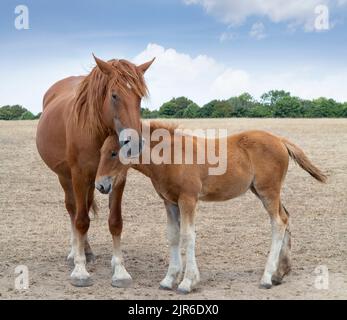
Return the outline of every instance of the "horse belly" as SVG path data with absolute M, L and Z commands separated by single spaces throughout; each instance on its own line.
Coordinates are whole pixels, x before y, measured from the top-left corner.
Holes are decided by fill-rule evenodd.
M 56 108 L 51 108 L 47 109 L 43 112 L 41 117 L 37 128 L 36 139 L 37 148 L 40 155 L 42 159 L 51 170 L 58 174 L 64 174 L 68 169 L 66 159 L 66 133 L 62 110 L 56 106 Z

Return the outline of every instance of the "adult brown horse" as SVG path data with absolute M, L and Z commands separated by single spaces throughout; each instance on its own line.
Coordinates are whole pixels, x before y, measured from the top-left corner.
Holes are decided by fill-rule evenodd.
M 95 259 L 86 236 L 90 225 L 89 211 L 94 208 L 94 183 L 100 155 L 99 151 L 109 133 L 115 131 L 119 136 L 123 129 L 131 128 L 141 135 L 140 108 L 141 98 L 147 95 L 147 88 L 143 76 L 154 60 L 137 66 L 125 60 L 111 60 L 106 62 L 94 57 L 97 65 L 87 76 L 70 77 L 62 80 L 53 85 L 44 96 L 43 105 L 43 111 L 38 125 L 36 140 L 38 151 L 44 161 L 57 175 L 65 193 L 65 204 L 71 220 L 72 238 L 71 243 L 72 249 L 67 259 L 75 265 L 71 278 L 71 283 L 76 286 L 88 286 L 92 284 L 91 278 L 86 269 L 86 261 Z M 113 187 L 113 192 L 110 196 L 110 205 L 109 228 L 113 238 L 114 252 L 112 260 L 114 270 L 112 285 L 121 287 L 128 286 L 131 282 L 131 278 L 123 265 L 120 247 L 120 237 L 122 229 L 121 202 L 125 182 L 125 178 Z M 133 142 L 129 140 L 121 143 Z

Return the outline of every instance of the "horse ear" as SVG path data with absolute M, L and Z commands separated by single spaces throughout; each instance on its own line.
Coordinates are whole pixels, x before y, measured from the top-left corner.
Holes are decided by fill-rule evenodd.
M 98 58 L 93 54 L 93 56 L 97 65 L 102 72 L 106 75 L 108 75 L 112 74 L 112 69 L 111 65 L 110 65 L 106 62 Z
M 137 66 L 138 70 L 139 70 L 144 74 L 152 64 L 154 62 L 155 58 L 153 58 L 153 59 L 141 65 Z

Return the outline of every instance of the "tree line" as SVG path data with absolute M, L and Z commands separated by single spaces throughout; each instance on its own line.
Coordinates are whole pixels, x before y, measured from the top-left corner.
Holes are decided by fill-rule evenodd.
M 196 103 L 186 97 L 182 97 L 174 98 L 169 101 L 164 103 L 158 110 L 150 110 L 146 108 L 141 108 L 142 118 L 216 118 L 239 117 L 262 118 L 343 118 L 347 117 L 347 102 L 342 103 L 324 97 L 311 100 L 306 100 L 292 95 L 288 92 L 281 90 L 271 90 L 261 96 L 259 101 L 255 99 L 248 93 L 244 93 L 239 96 L 234 97 L 224 100 L 213 100 L 202 106 L 197 105 Z M 42 113 L 35 115 L 20 105 L 4 106 L 0 108 L 0 120 L 31 120 L 38 119 Z
M 40 117 L 41 113 L 35 115 L 25 108 L 19 105 L 15 105 L 9 106 L 11 105 L 7 105 L 0 108 L 0 120 L 32 120 L 37 119 Z
M 143 118 L 215 118 L 238 117 L 265 118 L 336 118 L 347 117 L 347 102 L 343 103 L 336 102 L 335 100 L 326 98 L 320 98 L 312 100 L 307 100 L 293 96 L 288 92 L 281 90 L 271 90 L 261 96 L 260 100 L 256 100 L 249 93 L 244 93 L 239 96 L 224 100 L 213 100 L 202 106 L 201 107 L 191 100 L 185 97 L 174 98 L 169 101 L 164 103 L 158 110 L 150 110 L 146 108 L 141 109 Z

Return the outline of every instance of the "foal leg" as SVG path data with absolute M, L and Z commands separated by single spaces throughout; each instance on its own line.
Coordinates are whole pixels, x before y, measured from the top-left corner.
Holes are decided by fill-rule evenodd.
M 197 199 L 193 197 L 185 197 L 180 197 L 178 204 L 179 204 L 180 218 L 181 218 L 180 225 L 180 233 L 181 247 L 185 248 L 186 267 L 183 280 L 178 287 L 178 292 L 185 294 L 191 292 L 200 280 L 200 276 L 196 261 L 195 252 L 195 241 L 196 237 L 195 228 L 195 215 Z
M 261 198 L 264 205 L 270 216 L 272 228 L 272 242 L 270 251 L 266 265 L 264 273 L 261 280 L 260 287 L 268 289 L 272 287 L 272 278 L 276 271 L 278 270 L 280 255 L 285 234 L 288 224 L 288 219 L 286 214 L 281 209 L 280 201 L 279 197 L 279 193 L 271 194 L 265 196 L 261 195 Z
M 113 254 L 111 264 L 113 272 L 112 281 L 112 286 L 122 288 L 130 287 L 132 283 L 132 279 L 123 264 L 123 259 L 121 247 L 121 236 L 123 224 L 121 208 L 122 198 L 123 193 L 126 181 L 126 178 L 120 182 L 117 182 L 113 185 L 112 192 L 109 199 L 110 212 L 109 219 L 109 229 L 112 236 L 113 242 Z
M 84 287 L 92 285 L 92 281 L 90 276 L 86 269 L 86 262 L 85 247 L 87 236 L 87 232 L 89 228 L 90 223 L 88 203 L 88 193 L 92 183 L 89 183 L 88 177 L 83 177 L 79 169 L 77 172 L 73 172 L 72 176 L 73 186 L 76 204 L 76 215 L 74 220 L 75 238 L 76 241 L 75 250 L 74 262 L 75 266 L 72 272 L 71 277 L 71 284 L 78 287 Z
M 169 290 L 173 289 L 173 287 L 177 279 L 180 275 L 182 271 L 182 266 L 180 244 L 180 214 L 178 206 L 165 201 L 165 205 L 167 213 L 167 238 L 169 243 L 170 249 L 170 261 L 166 277 L 162 280 L 160 284 L 160 288 Z
M 291 269 L 291 235 L 289 219 L 289 214 L 288 212 L 282 204 L 281 206 L 281 210 L 283 210 L 282 214 L 287 216 L 288 220 L 288 222 L 283 241 L 279 259 L 279 263 L 277 271 L 275 273 L 272 278 L 272 283 L 275 285 L 281 284 L 283 277 L 289 273 Z

